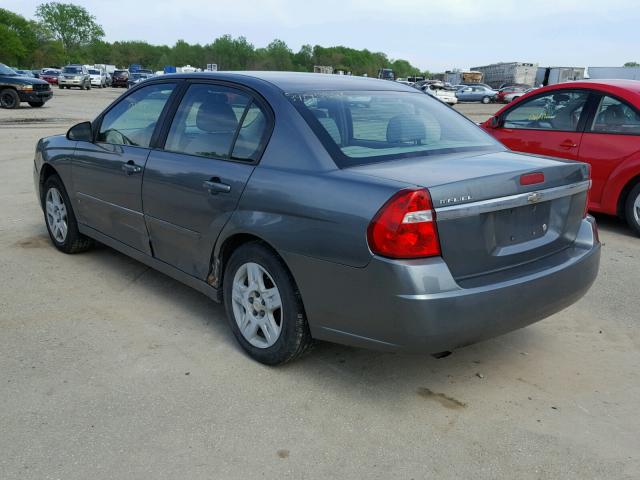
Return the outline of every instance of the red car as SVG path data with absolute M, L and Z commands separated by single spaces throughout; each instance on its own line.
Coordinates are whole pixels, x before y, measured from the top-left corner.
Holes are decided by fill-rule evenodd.
M 570 82 L 549 86 L 531 91 L 503 108 L 481 125 L 485 130 L 512 150 L 582 161 L 591 164 L 592 187 L 590 191 L 589 210 L 624 217 L 640 236 L 640 81 L 628 80 L 599 80 Z
M 509 86 L 505 87 L 499 89 L 495 99 L 496 103 L 509 103 L 505 98 L 506 95 L 513 93 L 524 92 L 532 87 L 526 86 Z
M 40 78 L 46 81 L 50 84 L 54 84 L 57 85 L 58 83 L 58 78 L 60 74 L 60 71 L 54 70 L 46 70 L 40 74 Z

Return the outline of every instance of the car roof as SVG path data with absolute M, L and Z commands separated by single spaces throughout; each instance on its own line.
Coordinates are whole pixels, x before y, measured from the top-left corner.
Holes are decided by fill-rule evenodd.
M 398 82 L 357 76 L 296 72 L 250 71 L 234 71 L 232 72 L 204 72 L 169 74 L 164 76 L 178 78 L 197 78 L 233 81 L 241 83 L 249 79 L 255 79 L 270 83 L 284 92 L 297 92 L 327 90 L 332 91 L 347 90 L 404 91 L 416 93 L 416 89 Z

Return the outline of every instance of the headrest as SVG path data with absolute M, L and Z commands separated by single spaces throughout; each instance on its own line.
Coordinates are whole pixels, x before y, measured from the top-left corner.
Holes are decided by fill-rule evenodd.
M 196 124 L 199 129 L 209 133 L 234 133 L 237 127 L 238 121 L 232 107 L 226 101 L 226 95 L 208 95 L 203 100 L 198 110 L 196 117 Z
M 418 142 L 426 139 L 426 129 L 424 123 L 419 116 L 411 114 L 404 114 L 402 115 L 396 115 L 389 120 L 386 133 L 387 141 L 391 143 L 397 143 Z

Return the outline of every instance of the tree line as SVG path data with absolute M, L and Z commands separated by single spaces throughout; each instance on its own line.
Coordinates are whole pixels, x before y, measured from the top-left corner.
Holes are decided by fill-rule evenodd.
M 95 18 L 83 7 L 72 4 L 51 2 L 38 5 L 34 20 L 27 19 L 16 13 L 0 8 L 0 62 L 22 68 L 38 68 L 75 63 L 93 64 L 102 63 L 125 67 L 131 64 L 140 64 L 157 71 L 167 65 L 204 67 L 209 63 L 217 63 L 219 70 L 268 70 L 313 71 L 314 65 L 332 66 L 336 70 L 362 75 L 375 76 L 379 68 L 392 68 L 397 76 L 430 75 L 401 59 L 390 59 L 385 53 L 354 49 L 342 46 L 329 47 L 304 45 L 296 52 L 292 51 L 283 40 L 275 39 L 265 47 L 257 48 L 242 36 L 223 35 L 206 44 L 191 44 L 179 39 L 173 46 L 153 45 L 143 41 L 116 41 L 111 43 L 104 41 L 104 31 Z

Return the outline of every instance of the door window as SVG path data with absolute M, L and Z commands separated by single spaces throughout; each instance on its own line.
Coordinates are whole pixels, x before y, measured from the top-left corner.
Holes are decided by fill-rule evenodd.
M 555 91 L 544 95 L 538 96 L 530 100 L 521 103 L 506 114 L 504 120 L 504 128 L 519 129 L 530 129 L 564 131 L 576 131 L 582 111 L 589 96 L 589 92 L 573 91 Z
M 170 128 L 165 145 L 165 150 L 194 155 L 222 159 L 234 159 L 252 161 L 256 159 L 261 147 L 267 124 L 265 114 L 252 100 L 251 96 L 239 90 L 224 86 L 202 84 L 191 86 L 183 98 Z
M 175 84 L 163 84 L 152 85 L 142 88 L 127 96 L 118 103 L 103 117 L 97 137 L 97 142 L 119 145 L 130 145 L 148 148 L 159 118 L 169 98 L 175 87 Z
M 597 133 L 611 133 L 640 135 L 640 117 L 637 112 L 625 103 L 608 96 L 603 96 L 601 100 L 590 131 Z

